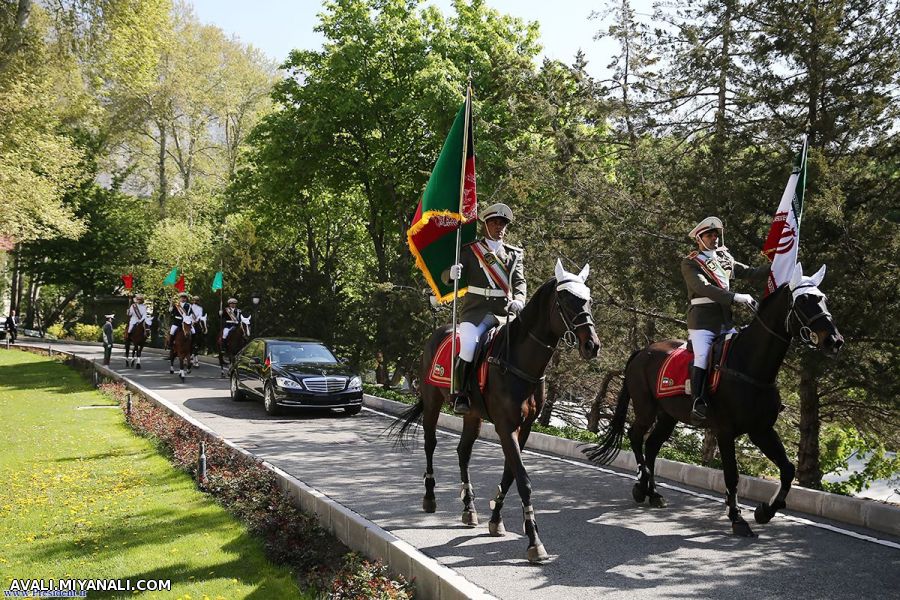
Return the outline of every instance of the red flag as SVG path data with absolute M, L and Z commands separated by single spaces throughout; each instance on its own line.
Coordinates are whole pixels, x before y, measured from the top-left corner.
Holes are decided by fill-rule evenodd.
M 133 287 L 133 274 L 129 273 L 121 276 L 122 282 L 123 280 L 125 290 L 130 291 Z
M 180 275 L 178 279 L 174 285 L 175 289 L 180 292 L 184 292 L 185 290 L 185 280 L 184 275 Z

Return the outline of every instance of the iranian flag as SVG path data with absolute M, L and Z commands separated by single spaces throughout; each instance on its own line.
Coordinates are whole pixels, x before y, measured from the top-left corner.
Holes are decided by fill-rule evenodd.
M 789 281 L 797 261 L 799 246 L 799 235 L 806 181 L 807 139 L 804 138 L 802 149 L 795 158 L 793 168 L 776 213 L 762 251 L 772 264 L 767 283 L 766 296 L 781 285 Z
M 439 302 L 446 302 L 453 299 L 454 286 L 452 281 L 444 281 L 441 275 L 455 263 L 457 252 L 457 229 L 461 228 L 460 237 L 462 245 L 475 239 L 477 227 L 477 205 L 472 105 L 472 91 L 470 86 L 467 91 L 465 102 L 459 110 L 430 177 L 410 227 L 407 232 L 408 244 L 418 266 Z M 462 278 L 459 283 L 459 297 L 465 293 L 465 282 Z

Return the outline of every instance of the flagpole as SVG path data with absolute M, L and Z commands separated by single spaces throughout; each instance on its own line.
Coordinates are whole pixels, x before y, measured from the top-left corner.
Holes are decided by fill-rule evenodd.
M 465 220 L 464 210 L 464 195 L 468 145 L 468 131 L 471 108 L 471 83 L 472 77 L 470 72 L 468 77 L 466 95 L 462 150 L 459 196 L 459 213 L 460 217 L 456 232 L 455 253 L 454 265 L 459 264 L 461 251 L 461 230 Z M 457 342 L 457 304 L 459 285 L 459 277 L 454 279 L 454 289 L 452 309 L 450 389 L 454 390 L 455 369 L 457 358 L 456 354 Z

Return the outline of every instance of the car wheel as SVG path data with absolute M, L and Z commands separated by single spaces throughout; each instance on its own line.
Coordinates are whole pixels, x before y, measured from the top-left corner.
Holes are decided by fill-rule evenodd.
M 343 408 L 345 415 L 350 416 L 358 414 L 361 410 L 362 406 L 361 405 L 357 406 L 347 407 Z
M 233 401 L 243 401 L 246 397 L 245 393 L 239 387 L 238 377 L 236 373 L 232 375 L 230 382 L 230 387 L 231 397 Z
M 282 413 L 275 400 L 274 393 L 271 385 L 267 385 L 265 389 L 264 400 L 264 407 L 267 414 L 271 416 L 276 416 Z

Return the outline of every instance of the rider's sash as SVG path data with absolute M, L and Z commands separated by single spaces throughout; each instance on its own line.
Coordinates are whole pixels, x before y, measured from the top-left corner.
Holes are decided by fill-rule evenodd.
M 496 254 L 490 251 L 490 249 L 484 241 L 477 241 L 471 245 L 472 250 L 489 279 L 495 286 L 501 290 L 508 296 L 510 293 L 510 273 L 506 267 Z
M 233 321 L 235 325 L 240 324 L 240 319 L 238 315 L 240 310 L 234 310 L 226 306 L 225 311 L 229 321 Z
M 729 286 L 727 273 L 725 271 L 715 258 L 708 260 L 713 264 L 712 268 L 702 259 L 700 254 L 698 253 L 693 256 L 693 260 L 698 264 L 703 272 L 707 274 L 714 284 L 723 289 L 728 290 Z
M 131 317 L 135 318 L 139 321 L 146 319 L 146 305 L 140 305 L 136 303 L 132 303 L 131 308 Z

